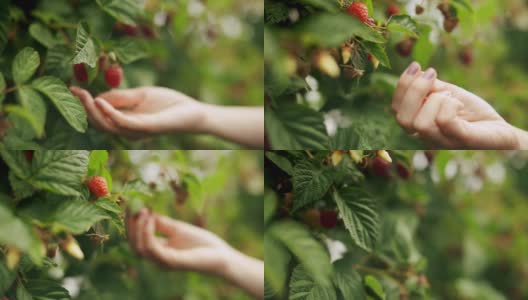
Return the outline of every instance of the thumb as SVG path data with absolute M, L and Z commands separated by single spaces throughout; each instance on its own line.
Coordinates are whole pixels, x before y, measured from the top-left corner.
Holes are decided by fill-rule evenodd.
M 116 108 L 121 108 L 132 107 L 136 105 L 144 99 L 145 93 L 142 88 L 137 88 L 133 89 L 127 89 L 119 90 L 115 89 L 101 94 L 96 97 L 103 98 L 109 103 Z

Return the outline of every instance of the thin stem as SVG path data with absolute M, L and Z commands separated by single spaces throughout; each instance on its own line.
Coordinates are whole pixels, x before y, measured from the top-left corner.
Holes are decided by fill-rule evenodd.
M 18 88 L 15 86 L 8 88 L 2 93 L 6 94 L 10 93 L 16 90 Z

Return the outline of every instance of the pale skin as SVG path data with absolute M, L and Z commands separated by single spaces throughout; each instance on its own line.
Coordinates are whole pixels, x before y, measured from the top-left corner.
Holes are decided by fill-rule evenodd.
M 210 134 L 250 148 L 260 149 L 264 147 L 264 112 L 263 108 L 217 106 L 203 103 L 195 100 L 190 97 L 171 89 L 159 87 L 144 87 L 120 90 L 114 89 L 94 97 L 87 91 L 78 87 L 70 87 L 71 92 L 78 97 L 86 109 L 90 123 L 97 129 L 117 135 L 133 138 L 148 137 L 157 134 L 196 133 Z
M 246 291 L 256 299 L 264 299 L 264 262 L 248 256 L 234 249 L 223 240 L 211 232 L 195 226 L 163 216 L 155 214 L 143 208 L 137 215 L 127 217 L 127 226 L 128 238 L 130 246 L 139 255 L 154 262 L 167 269 L 201 272 L 221 277 Z M 160 237 L 155 233 L 161 233 Z
M 402 73 L 393 97 L 392 108 L 398 122 L 409 134 L 416 135 L 432 148 L 461 149 L 492 149 L 501 150 L 528 149 L 528 132 L 524 131 L 509 124 L 484 100 L 478 96 L 452 84 L 437 79 L 437 72 L 432 68 L 422 71 L 418 63 L 414 62 Z

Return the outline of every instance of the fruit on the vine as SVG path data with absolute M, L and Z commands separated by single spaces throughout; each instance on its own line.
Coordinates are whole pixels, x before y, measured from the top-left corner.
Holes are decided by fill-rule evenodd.
M 89 78 L 87 68 L 86 70 L 86 65 L 83 63 L 79 63 L 81 64 L 75 64 L 73 65 L 73 69 L 76 80 L 82 83 L 87 82 Z
M 24 153 L 24 155 L 27 161 L 30 162 L 33 160 L 34 151 L 32 150 L 25 150 Z
M 350 60 L 352 56 L 352 46 L 349 44 L 344 44 L 341 48 L 341 57 L 344 64 L 347 64 Z
M 394 15 L 402 13 L 401 12 L 398 6 L 399 5 L 394 4 L 390 4 L 392 5 L 389 5 L 386 11 L 386 14 L 388 18 Z
M 320 225 L 326 228 L 329 229 L 336 227 L 338 222 L 338 212 L 334 210 L 321 210 L 320 213 Z
M 103 197 L 107 195 L 108 195 L 108 187 L 107 182 L 105 178 L 100 176 L 94 176 L 89 180 L 88 184 L 88 188 L 92 194 L 93 195 L 97 198 Z
M 303 215 L 302 218 L 304 223 L 312 227 L 316 228 L 320 226 L 320 212 L 318 209 L 314 208 L 309 208 L 311 209 L 306 210 Z
M 424 11 L 424 7 L 418 4 L 418 6 L 417 4 L 415 8 L 415 12 L 417 15 L 421 15 Z
M 441 12 L 444 17 L 444 19 L 443 26 L 445 31 L 449 33 L 453 31 L 457 26 L 459 22 L 459 20 L 451 6 L 447 3 L 445 2 L 441 2 L 437 7 Z
M 396 49 L 399 54 L 403 57 L 408 57 L 412 52 L 414 47 L 415 41 L 415 39 L 411 38 L 407 38 L 401 41 L 396 45 Z
M 357 17 L 361 22 L 366 23 L 368 22 L 369 16 L 368 7 L 364 3 L 356 1 L 357 2 L 352 2 L 348 8 L 347 7 L 347 12 L 349 15 Z
M 399 177 L 405 180 L 409 179 L 411 175 L 411 172 L 409 168 L 404 164 L 400 161 L 399 161 L 397 162 L 396 163 L 396 170 Z
M 144 36 L 148 39 L 154 39 L 156 35 L 155 32 L 152 27 L 151 27 L 147 25 L 141 25 L 140 28 L 141 31 Z
M 331 157 L 332 163 L 335 167 L 336 166 L 340 163 L 343 158 L 343 152 L 339 150 L 335 150 L 337 151 L 332 151 Z
M 377 156 L 390 163 L 392 162 L 392 159 L 389 154 L 386 150 L 378 150 L 377 152 Z
M 315 55 L 314 60 L 315 60 L 315 64 L 320 71 L 331 77 L 335 78 L 339 76 L 341 72 L 339 66 L 333 56 L 327 51 L 320 51 Z
M 51 259 L 55 258 L 57 251 L 57 245 L 55 244 L 53 245 L 48 245 L 46 251 L 46 256 Z
M 383 159 L 378 156 L 377 156 L 369 161 L 369 169 L 372 174 L 379 177 L 386 178 L 391 178 L 391 164 L 387 161 Z
M 459 54 L 459 59 L 461 63 L 467 66 L 468 66 L 472 65 L 474 58 L 473 52 L 471 48 L 468 47 L 468 48 L 463 49 Z
M 138 27 L 134 25 L 122 23 L 119 22 L 114 25 L 114 30 L 120 33 L 122 33 L 126 35 L 134 37 L 139 35 L 140 31 Z
M 366 22 L 367 25 L 371 26 L 375 26 L 377 25 L 375 20 L 372 18 L 368 18 Z
M 5 252 L 6 266 L 7 266 L 9 270 L 13 270 L 16 268 L 20 261 L 21 257 L 21 251 L 14 247 L 7 247 L 6 254 Z
M 459 20 L 457 17 L 446 17 L 444 20 L 443 26 L 445 31 L 449 33 L 451 32 L 458 26 Z
M 105 70 L 105 80 L 108 86 L 115 88 L 119 87 L 121 83 L 123 75 L 123 71 L 119 64 L 114 64 Z
M 61 248 L 67 253 L 73 257 L 79 260 L 83 260 L 84 258 L 84 254 L 78 243 L 73 236 L 69 235 L 68 235 L 66 239 L 61 242 Z

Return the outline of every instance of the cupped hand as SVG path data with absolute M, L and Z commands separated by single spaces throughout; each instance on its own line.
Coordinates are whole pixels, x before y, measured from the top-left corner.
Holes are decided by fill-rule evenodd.
M 134 216 L 128 216 L 127 221 L 127 229 L 130 246 L 140 255 L 155 262 L 166 268 L 202 272 L 220 275 L 224 275 L 228 267 L 228 260 L 233 255 L 234 249 L 229 246 L 226 242 L 211 232 L 184 222 L 179 221 L 155 214 L 144 209 Z M 155 235 L 159 232 L 162 236 Z
M 430 68 L 423 72 L 418 63 L 413 62 L 404 72 L 401 76 L 393 97 L 392 108 L 398 122 L 408 133 L 417 135 L 425 142 L 434 148 L 463 149 L 516 149 L 520 147 L 518 129 L 507 123 L 486 101 L 472 93 L 452 84 L 438 80 L 436 71 Z
M 185 95 L 170 89 L 158 87 L 145 87 L 121 90 L 112 90 L 99 95 L 94 99 L 89 92 L 78 87 L 70 87 L 71 92 L 80 99 L 81 103 L 85 106 L 89 120 L 95 128 L 115 134 L 131 137 L 140 137 L 155 134 L 174 132 L 202 132 L 205 115 L 205 105 Z

